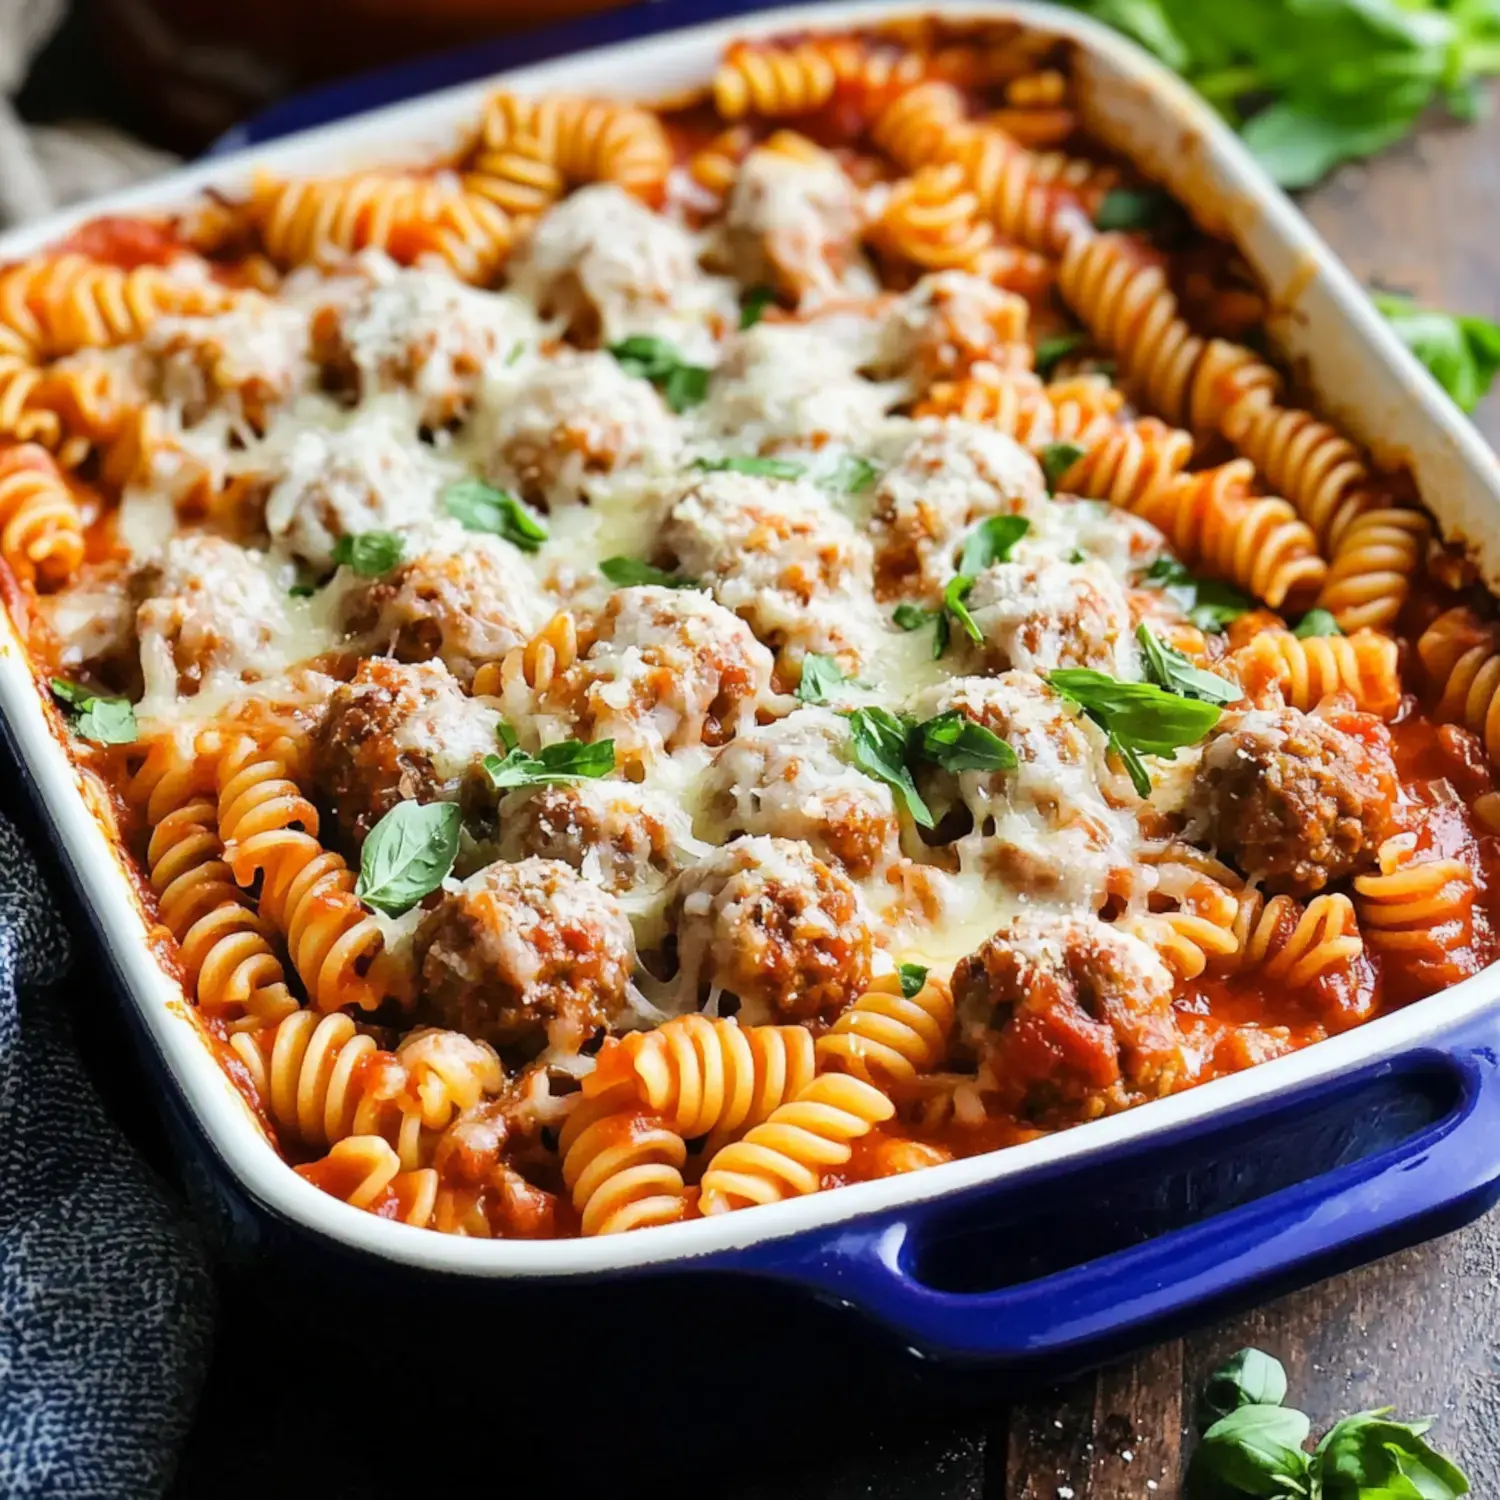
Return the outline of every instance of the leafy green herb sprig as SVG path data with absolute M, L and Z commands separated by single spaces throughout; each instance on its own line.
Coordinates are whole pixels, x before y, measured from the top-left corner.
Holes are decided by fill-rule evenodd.
M 1160 589 L 1181 608 L 1198 628 L 1210 633 L 1222 633 L 1228 624 L 1254 607 L 1254 601 L 1232 586 L 1211 580 L 1199 579 L 1174 557 L 1157 558 L 1141 579 L 1147 586 Z
M 1377 292 L 1372 299 L 1403 343 L 1417 357 L 1461 410 L 1471 413 L 1490 388 L 1500 368 L 1500 325 L 1481 317 L 1457 315 L 1421 308 L 1405 297 Z
M 1195 1421 L 1201 1436 L 1188 1468 L 1185 1489 L 1187 1500 L 1389 1500 L 1455 1500 L 1471 1491 L 1467 1478 L 1455 1464 L 1424 1441 L 1431 1421 L 1403 1422 L 1391 1418 L 1390 1408 L 1355 1413 L 1336 1424 L 1309 1454 L 1305 1448 L 1311 1425 L 1305 1413 L 1283 1405 L 1287 1392 L 1286 1372 L 1277 1360 L 1258 1349 L 1243 1349 L 1211 1375 L 1195 1408 Z
M 617 587 L 646 586 L 657 586 L 675 589 L 695 588 L 699 586 L 697 580 L 662 569 L 643 560 L 624 556 L 612 556 L 599 562 L 599 570 L 606 579 Z
M 496 790 L 508 790 L 521 787 L 560 784 L 586 779 L 598 779 L 611 773 L 616 765 L 614 742 L 608 739 L 591 742 L 568 740 L 547 745 L 535 756 L 515 745 L 512 733 L 500 735 L 507 752 L 503 758 L 494 754 L 485 755 L 482 764 Z
M 670 410 L 679 415 L 706 399 L 710 371 L 707 367 L 691 364 L 670 341 L 652 335 L 635 335 L 608 347 L 609 351 L 628 374 L 649 380 L 659 391 Z
M 368 834 L 362 847 L 360 871 L 355 887 L 355 896 L 369 906 L 392 917 L 402 915 L 439 887 L 452 871 L 459 847 L 461 813 L 457 805 L 448 802 L 422 803 L 402 801 L 385 814 Z
M 404 552 L 405 542 L 400 534 L 388 531 L 369 531 L 341 536 L 336 542 L 331 555 L 335 563 L 349 566 L 356 575 L 365 578 L 377 578 L 389 573 L 401 562 Z
M 445 488 L 442 498 L 448 514 L 469 531 L 498 535 L 524 551 L 535 552 L 548 540 L 549 532 L 541 519 L 515 496 L 475 477 L 454 482 Z
M 53 696 L 67 709 L 71 730 L 80 738 L 104 745 L 133 743 L 138 737 L 138 728 L 132 705 L 127 699 L 100 695 L 81 685 L 59 678 L 52 678 L 50 685 Z

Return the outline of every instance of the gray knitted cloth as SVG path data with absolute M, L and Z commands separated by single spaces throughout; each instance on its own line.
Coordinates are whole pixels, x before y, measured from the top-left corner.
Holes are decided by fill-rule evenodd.
M 82 1013 L 108 1003 L 107 976 L 78 973 L 66 929 L 32 857 L 10 822 L 0 815 L 0 1496 L 146 1500 L 164 1491 L 203 1376 L 211 1332 L 212 1286 L 202 1248 L 181 1211 L 108 1118 L 73 1049 L 64 999 L 72 983 L 88 986 Z

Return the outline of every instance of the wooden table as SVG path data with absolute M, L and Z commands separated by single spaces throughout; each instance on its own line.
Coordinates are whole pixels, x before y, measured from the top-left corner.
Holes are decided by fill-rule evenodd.
M 1436 1415 L 1435 1440 L 1461 1460 L 1480 1496 L 1500 1495 L 1500 1215 L 1499 1211 L 1468 1229 L 1276 1301 L 1248 1315 L 1210 1326 L 1062 1387 L 956 1425 L 935 1419 L 883 1444 L 830 1458 L 825 1470 L 791 1482 L 782 1477 L 735 1492 L 736 1500 L 1055 1500 L 1170 1500 L 1180 1492 L 1194 1397 L 1206 1373 L 1241 1346 L 1255 1344 L 1275 1354 L 1288 1368 L 1291 1402 L 1309 1413 L 1316 1433 L 1356 1409 L 1394 1403 L 1402 1415 Z M 1500 118 L 1499 114 L 1475 128 L 1436 124 L 1370 165 L 1346 167 L 1304 205 L 1318 228 L 1362 280 L 1450 309 L 1500 317 Z M 1491 442 L 1500 445 L 1499 388 L 1475 417 Z

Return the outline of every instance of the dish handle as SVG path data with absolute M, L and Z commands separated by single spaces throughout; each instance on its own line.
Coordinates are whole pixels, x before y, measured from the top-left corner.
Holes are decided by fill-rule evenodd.
M 1080 1368 L 1131 1348 L 1147 1328 L 1158 1338 L 1207 1309 L 1251 1302 L 1459 1226 L 1500 1200 L 1500 1017 L 1490 1013 L 1425 1049 L 1298 1092 L 1154 1137 L 1139 1152 L 1039 1170 L 815 1235 L 792 1237 L 749 1250 L 740 1268 L 790 1281 L 883 1324 L 917 1353 L 950 1362 Z M 1260 1147 L 1296 1159 L 1324 1127 L 1306 1118 L 1338 1119 L 1362 1108 L 1369 1121 L 1400 1131 L 1398 1142 L 1361 1151 L 1346 1141 L 1327 1170 L 1215 1212 L 1211 1202 Z M 1106 1200 L 1132 1172 L 1158 1180 L 1170 1173 L 1178 1227 L 1122 1248 L 1091 1251 L 1090 1241 L 1119 1235 L 1121 1221 Z M 1042 1274 L 1016 1273 L 1014 1248 L 1029 1235 L 1052 1240 L 1044 1255 L 1072 1254 L 1071 1262 Z M 1071 1199 L 1073 1244 L 1060 1248 L 1056 1207 Z M 1403 1090 L 1428 1099 L 1424 1117 L 1401 1119 Z M 1190 1164 L 1218 1150 L 1206 1172 L 1193 1187 Z M 984 1267 L 1011 1264 L 986 1286 Z M 1148 1185 L 1144 1200 L 1163 1197 Z

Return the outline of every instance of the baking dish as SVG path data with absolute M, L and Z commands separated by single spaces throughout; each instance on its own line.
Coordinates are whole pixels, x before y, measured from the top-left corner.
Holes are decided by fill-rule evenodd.
M 752 1274 L 797 1284 L 873 1318 L 918 1351 L 947 1360 L 1003 1363 L 1105 1352 L 1149 1323 L 1398 1245 L 1477 1213 L 1500 1196 L 1493 969 L 1416 1006 L 1311 1049 L 1141 1109 L 1005 1151 L 772 1207 L 599 1241 L 479 1242 L 432 1235 L 349 1210 L 287 1170 L 198 1039 L 177 989 L 152 960 L 125 870 L 78 797 L 76 777 L 50 733 L 23 650 L 11 635 L 0 650 L 0 700 L 13 741 L 39 792 L 191 1133 L 207 1143 L 233 1182 L 235 1200 L 367 1259 L 463 1277 L 561 1281 L 693 1270 Z M 1500 569 L 1478 544 L 1500 516 L 1500 473 L 1491 454 L 1374 315 L 1361 292 L 1220 123 L 1186 88 L 1128 43 L 1074 15 L 1044 6 L 947 6 L 944 15 L 1003 17 L 1074 38 L 1090 126 L 1192 205 L 1208 227 L 1236 241 L 1269 288 L 1280 342 L 1328 411 L 1387 464 L 1409 466 L 1449 538 L 1473 542 L 1486 581 L 1495 587 Z M 222 157 L 143 189 L 88 205 L 0 240 L 0 258 L 21 256 L 86 217 L 158 206 L 208 185 L 237 188 L 258 164 L 288 173 L 418 158 L 448 145 L 457 123 L 497 79 L 488 78 L 255 151 Z M 506 74 L 509 86 L 667 96 L 704 81 L 720 48 L 734 36 L 856 25 L 886 12 L 853 4 L 767 12 Z M 1109 1182 L 1161 1178 L 1156 1166 L 1201 1161 L 1203 1170 L 1170 1232 L 1147 1239 L 1095 1229 L 1076 1264 L 1048 1270 L 1003 1254 L 1021 1223 L 1069 1202 L 1093 1202 Z M 1298 1183 L 1302 1136 L 1327 1135 L 1332 1169 Z M 1222 1166 L 1250 1145 L 1269 1158 L 1260 1172 Z

